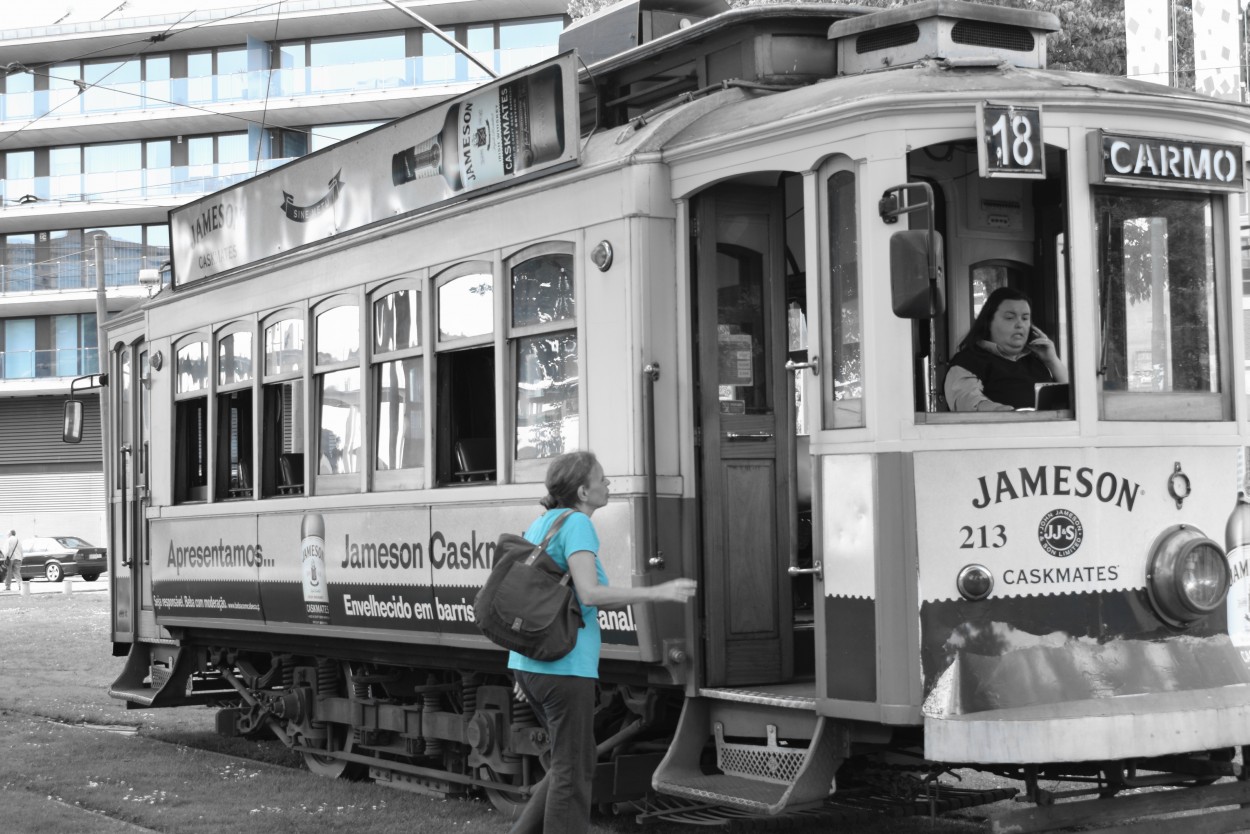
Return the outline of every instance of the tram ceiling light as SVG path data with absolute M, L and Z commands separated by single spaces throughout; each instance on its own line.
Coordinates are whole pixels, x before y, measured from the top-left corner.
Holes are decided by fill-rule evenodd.
M 961 569 L 957 577 L 956 586 L 961 596 L 967 601 L 978 601 L 986 598 L 993 591 L 994 579 L 989 569 L 983 565 L 974 563 L 967 565 Z
M 1197 528 L 1183 524 L 1169 527 L 1153 542 L 1147 564 L 1146 586 L 1148 595 L 1157 616 L 1173 627 L 1185 627 L 1218 609 L 1224 602 L 1230 584 L 1231 570 L 1221 547 Z

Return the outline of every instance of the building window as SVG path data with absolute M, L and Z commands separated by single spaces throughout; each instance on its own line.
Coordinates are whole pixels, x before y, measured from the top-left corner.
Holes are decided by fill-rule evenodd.
M 557 55 L 559 37 L 564 27 L 563 19 L 557 17 L 538 20 L 529 20 L 501 23 L 499 27 L 499 70 L 501 74 L 508 74 Z
M 547 459 L 579 447 L 579 358 L 572 246 L 564 244 L 543 244 L 529 249 L 514 258 L 510 269 L 511 285 L 511 320 L 510 335 L 516 375 L 514 458 L 522 472 L 522 461 Z
M 96 321 L 96 314 L 70 314 L 53 316 L 54 352 L 54 375 L 60 377 L 74 377 L 98 372 L 98 333 Z
M 5 379 L 31 379 L 35 377 L 36 357 L 36 335 L 35 318 L 3 320 L 4 351 L 3 375 Z
M 357 123 L 318 125 L 310 129 L 311 150 L 315 151 L 325 148 L 344 140 L 359 135 L 384 123 L 382 122 L 361 122 Z M 288 154 L 294 156 L 298 156 L 303 154 Z
M 271 316 L 264 326 L 264 353 L 262 445 L 262 496 L 303 494 L 305 481 L 305 394 L 304 367 L 305 330 L 303 314 L 287 311 Z

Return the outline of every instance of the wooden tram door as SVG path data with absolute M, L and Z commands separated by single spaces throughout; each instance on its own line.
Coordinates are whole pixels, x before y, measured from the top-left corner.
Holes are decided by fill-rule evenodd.
M 702 540 L 702 582 L 706 590 L 706 676 L 711 687 L 783 682 L 793 676 L 792 595 L 787 571 L 790 548 L 790 468 L 793 457 L 794 406 L 787 387 L 782 208 L 779 190 L 720 186 L 700 196 L 695 204 L 695 291 Z

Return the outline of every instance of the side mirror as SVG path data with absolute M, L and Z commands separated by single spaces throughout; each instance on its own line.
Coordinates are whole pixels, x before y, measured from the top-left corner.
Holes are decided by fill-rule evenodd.
M 895 315 L 902 318 L 917 319 L 931 318 L 944 312 L 942 270 L 944 261 L 943 240 L 939 232 L 926 230 L 902 230 L 894 233 L 890 239 L 890 267 L 893 310 Z
M 81 442 L 83 430 L 83 406 L 81 401 L 69 400 L 64 404 L 63 415 L 63 443 L 77 443 Z

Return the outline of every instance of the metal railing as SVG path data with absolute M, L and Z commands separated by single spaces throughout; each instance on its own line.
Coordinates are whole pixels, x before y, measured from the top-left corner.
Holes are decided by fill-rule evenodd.
M 93 173 L 85 173 L 0 180 L 0 208 L 33 202 L 61 202 L 122 203 L 137 200 L 212 193 L 261 172 L 271 170 L 292 160 L 283 158 L 263 160 L 258 164 L 254 161 L 200 165 L 176 166 Z
M 98 353 L 96 347 L 36 350 L 13 350 L 0 352 L 0 380 L 13 380 L 75 377 L 99 372 Z
M 10 293 L 59 292 L 96 289 L 97 283 L 94 270 L 94 257 L 87 242 L 82 250 L 58 256 L 54 253 L 37 263 L 0 263 L 0 296 Z M 105 287 L 139 286 L 138 276 L 141 269 L 159 269 L 170 257 L 169 247 L 111 247 L 106 242 L 105 263 Z
M 54 112 L 57 117 L 135 110 L 148 110 L 188 105 L 296 97 L 392 88 L 412 88 L 488 80 L 487 74 L 459 55 L 452 54 L 312 67 L 263 70 L 164 80 L 111 83 L 106 79 L 97 86 L 88 85 L 80 91 L 71 79 L 54 78 L 56 89 L 0 94 L 0 122 L 32 120 Z M 474 55 L 503 75 L 556 55 L 558 47 L 554 45 L 494 50 Z

